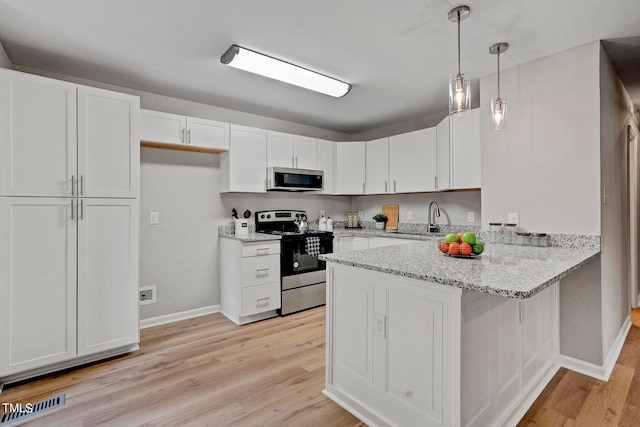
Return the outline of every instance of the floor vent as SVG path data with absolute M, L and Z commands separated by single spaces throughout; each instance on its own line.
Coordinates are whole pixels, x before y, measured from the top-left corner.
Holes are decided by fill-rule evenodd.
M 65 394 L 59 395 L 34 404 L 24 404 L 14 408 L 9 407 L 12 412 L 8 412 L 0 414 L 0 427 L 5 426 L 24 419 L 28 417 L 33 416 L 64 405 L 65 403 Z M 8 404 L 7 403 L 3 409 L 7 409 Z

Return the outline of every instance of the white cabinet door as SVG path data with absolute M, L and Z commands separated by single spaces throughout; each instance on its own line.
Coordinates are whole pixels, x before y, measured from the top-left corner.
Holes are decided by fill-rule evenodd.
M 392 191 L 397 193 L 431 191 L 435 191 L 435 184 L 437 172 L 436 141 L 436 131 L 434 127 L 390 137 L 390 172 L 392 183 Z
M 141 109 L 140 137 L 140 141 L 155 142 L 160 143 L 181 145 L 185 143 L 186 131 L 186 116 L 155 111 L 151 110 Z
M 369 240 L 371 240 L 367 237 L 355 236 L 353 238 L 353 250 L 358 250 L 367 249 L 370 247 Z
M 458 117 L 457 114 L 451 117 L 452 177 L 452 184 L 451 188 L 458 189 L 477 188 L 481 188 L 481 160 L 480 151 L 481 147 L 480 132 L 480 109 L 478 108 Z
M 366 142 L 366 186 L 365 184 L 366 194 L 384 194 L 389 192 L 389 138 L 383 138 Z
M 448 116 L 436 126 L 437 154 L 437 164 L 436 169 L 437 173 L 436 184 L 436 189 L 440 191 L 450 189 L 450 164 L 451 160 L 450 149 L 450 118 Z
M 316 149 L 316 139 L 308 137 L 295 135 L 294 138 L 294 168 L 315 170 L 317 168 Z
M 131 344 L 138 342 L 138 232 L 139 216 L 138 201 L 130 199 L 79 199 L 78 222 L 78 355 L 82 356 Z
M 186 139 L 187 145 L 194 147 L 221 150 L 229 150 L 229 123 L 220 122 L 206 119 L 186 117 L 187 133 Z
M 282 167 L 293 168 L 295 163 L 294 159 L 293 146 L 294 136 L 290 134 L 279 132 L 267 131 L 267 167 Z
M 139 193 L 139 142 L 138 131 L 139 109 L 139 97 L 83 86 L 78 89 L 78 195 L 90 197 L 137 197 Z
M 220 184 L 221 192 L 243 192 L 264 193 L 266 189 L 266 130 L 236 125 L 231 125 L 230 151 L 220 154 L 221 168 L 221 177 Z
M 48 196 L 59 197 L 72 195 L 72 178 L 76 178 L 76 148 L 77 144 L 76 129 L 76 85 L 69 83 L 4 69 L 0 69 L 0 196 Z
M 336 143 L 332 141 L 322 140 L 317 140 L 317 169 L 324 171 L 323 180 L 324 187 L 322 194 L 335 194 L 335 151 Z
M 366 176 L 365 175 L 366 165 L 365 142 L 360 141 L 358 142 L 340 142 L 336 144 L 336 172 L 337 178 L 336 183 L 337 189 L 336 194 L 364 194 L 364 189 Z
M 0 377 L 70 359 L 76 357 L 76 221 L 71 219 L 71 198 L 0 197 L 0 307 L 0 334 L 4 342 L 0 346 Z

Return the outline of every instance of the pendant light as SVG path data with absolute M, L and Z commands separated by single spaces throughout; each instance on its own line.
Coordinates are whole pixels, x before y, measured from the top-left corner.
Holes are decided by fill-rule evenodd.
M 495 131 L 499 131 L 504 128 L 507 114 L 507 105 L 506 101 L 500 97 L 500 54 L 508 50 L 510 44 L 504 42 L 493 44 L 489 49 L 490 54 L 497 55 L 497 59 L 498 71 L 497 76 L 498 90 L 498 94 L 497 98 L 491 98 L 491 126 Z
M 449 114 L 465 112 L 469 110 L 471 105 L 470 92 L 470 84 L 469 79 L 464 76 L 461 72 L 460 63 L 460 22 L 468 17 L 470 13 L 470 8 L 464 4 L 453 8 L 448 13 L 448 18 L 450 22 L 456 22 L 458 29 L 458 72 L 456 76 L 450 75 L 449 80 Z

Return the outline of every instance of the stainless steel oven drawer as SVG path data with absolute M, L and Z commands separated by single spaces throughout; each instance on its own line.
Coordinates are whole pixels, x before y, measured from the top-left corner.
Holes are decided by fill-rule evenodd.
M 316 284 L 288 290 L 282 290 L 281 311 L 281 315 L 284 315 L 322 305 L 326 304 L 326 282 Z

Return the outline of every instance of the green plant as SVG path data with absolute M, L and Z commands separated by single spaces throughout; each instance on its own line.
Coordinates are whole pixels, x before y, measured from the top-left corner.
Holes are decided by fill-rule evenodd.
M 374 221 L 379 222 L 384 222 L 388 220 L 388 217 L 385 215 L 381 213 L 379 213 L 374 216 L 373 217 Z

